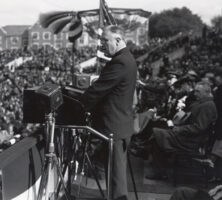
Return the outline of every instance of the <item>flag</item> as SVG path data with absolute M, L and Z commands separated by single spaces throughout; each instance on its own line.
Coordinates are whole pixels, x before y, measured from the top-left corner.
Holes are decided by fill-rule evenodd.
M 106 2 L 104 1 L 106 0 L 100 0 L 100 12 L 99 10 L 100 14 L 99 12 L 100 16 L 100 23 L 99 21 L 100 28 L 101 28 L 108 25 L 117 25 L 115 18 L 113 17 L 111 9 L 110 10 Z
M 100 0 L 100 8 L 98 9 L 83 11 L 79 11 L 78 13 L 80 14 L 82 22 L 84 26 L 84 31 L 85 31 L 89 34 L 91 38 L 96 39 L 100 36 L 98 36 L 98 32 L 99 27 L 101 29 L 105 26 L 113 24 L 114 25 L 118 24 L 118 26 L 120 26 L 124 29 L 126 33 L 128 32 L 130 33 L 135 30 L 139 27 L 144 26 L 144 24 L 148 24 L 148 19 L 151 14 L 150 12 L 142 10 L 143 9 L 136 9 L 114 8 L 109 8 L 104 0 Z M 147 29 L 148 31 L 148 27 L 147 25 Z
M 112 14 L 111 9 L 110 10 L 108 6 L 105 1 L 106 0 L 100 0 L 99 18 L 99 25 L 98 36 L 97 53 L 97 60 L 99 65 L 103 64 L 111 59 L 111 58 L 105 56 L 103 51 L 102 50 L 101 40 L 100 40 L 102 33 L 102 29 L 104 26 L 111 25 L 117 25 L 116 21 Z M 98 68 L 97 73 L 99 73 L 100 69 L 99 70 Z
M 83 28 L 82 24 L 81 19 L 78 13 L 73 17 L 73 18 L 70 23 L 68 38 L 70 42 L 74 43 L 82 34 L 83 30 Z

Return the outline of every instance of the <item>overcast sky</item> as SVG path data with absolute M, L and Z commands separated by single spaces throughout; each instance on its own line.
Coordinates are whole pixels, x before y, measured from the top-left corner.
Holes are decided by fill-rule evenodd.
M 67 11 L 74 11 L 83 10 L 94 9 L 99 7 L 99 0 L 0 0 L 0 26 L 9 25 L 32 25 L 38 20 L 39 14 L 51 11 L 60 11 L 58 10 Z M 148 11 L 153 12 L 151 13 L 159 12 L 165 9 L 169 9 L 177 7 L 180 8 L 185 6 L 191 10 L 195 14 L 199 15 L 205 23 L 209 24 L 211 19 L 216 15 L 222 15 L 222 0 L 106 0 L 109 7 L 128 8 L 141 8 Z

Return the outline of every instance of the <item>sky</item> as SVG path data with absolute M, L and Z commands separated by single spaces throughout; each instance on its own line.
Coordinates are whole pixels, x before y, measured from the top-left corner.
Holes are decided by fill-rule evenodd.
M 40 13 L 46 13 L 52 11 L 77 11 L 82 10 L 95 9 L 99 7 L 99 0 L 0 0 L 0 26 L 11 25 L 32 25 L 38 20 Z M 215 16 L 222 15 L 222 0 L 106 0 L 109 7 L 122 8 L 137 8 L 152 12 L 153 13 L 160 12 L 164 10 L 171 9 L 176 7 L 181 9 L 184 5 L 191 10 L 195 14 L 199 15 L 204 23 L 210 24 L 211 19 Z

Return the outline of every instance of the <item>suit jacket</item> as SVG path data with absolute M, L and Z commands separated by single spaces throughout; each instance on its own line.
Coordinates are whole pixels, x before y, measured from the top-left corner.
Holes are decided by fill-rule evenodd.
M 214 95 L 214 99 L 216 106 L 218 114 L 218 116 L 215 126 L 215 133 L 216 137 L 218 140 L 222 140 L 222 102 L 221 104 L 222 100 L 222 85 L 219 85 Z
M 100 76 L 97 81 L 92 84 L 81 97 L 81 101 L 84 105 L 87 111 L 90 111 L 92 114 L 92 126 L 97 130 L 106 135 L 113 133 L 115 138 L 125 138 L 130 137 L 133 133 L 133 114 L 132 109 L 134 90 L 135 90 L 137 69 L 136 62 L 132 55 L 129 51 L 128 48 L 124 48 L 115 54 L 102 70 Z

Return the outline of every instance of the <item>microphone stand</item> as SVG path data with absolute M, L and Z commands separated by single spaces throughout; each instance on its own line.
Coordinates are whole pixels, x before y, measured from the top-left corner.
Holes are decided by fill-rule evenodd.
M 45 150 L 49 152 L 45 154 L 45 161 L 41 179 L 38 193 L 37 200 L 42 200 L 44 195 L 46 200 L 49 200 L 50 198 L 48 189 L 49 183 L 49 176 L 50 170 L 54 167 L 56 168 L 57 172 L 64 189 L 65 193 L 65 198 L 68 200 L 70 200 L 70 198 L 68 194 L 68 192 L 65 186 L 65 182 L 62 173 L 61 166 L 59 165 L 59 161 L 56 155 L 55 150 L 54 138 L 55 122 L 54 113 L 50 113 L 45 115 L 46 123 L 46 133 L 48 138 L 49 136 L 48 148 Z

